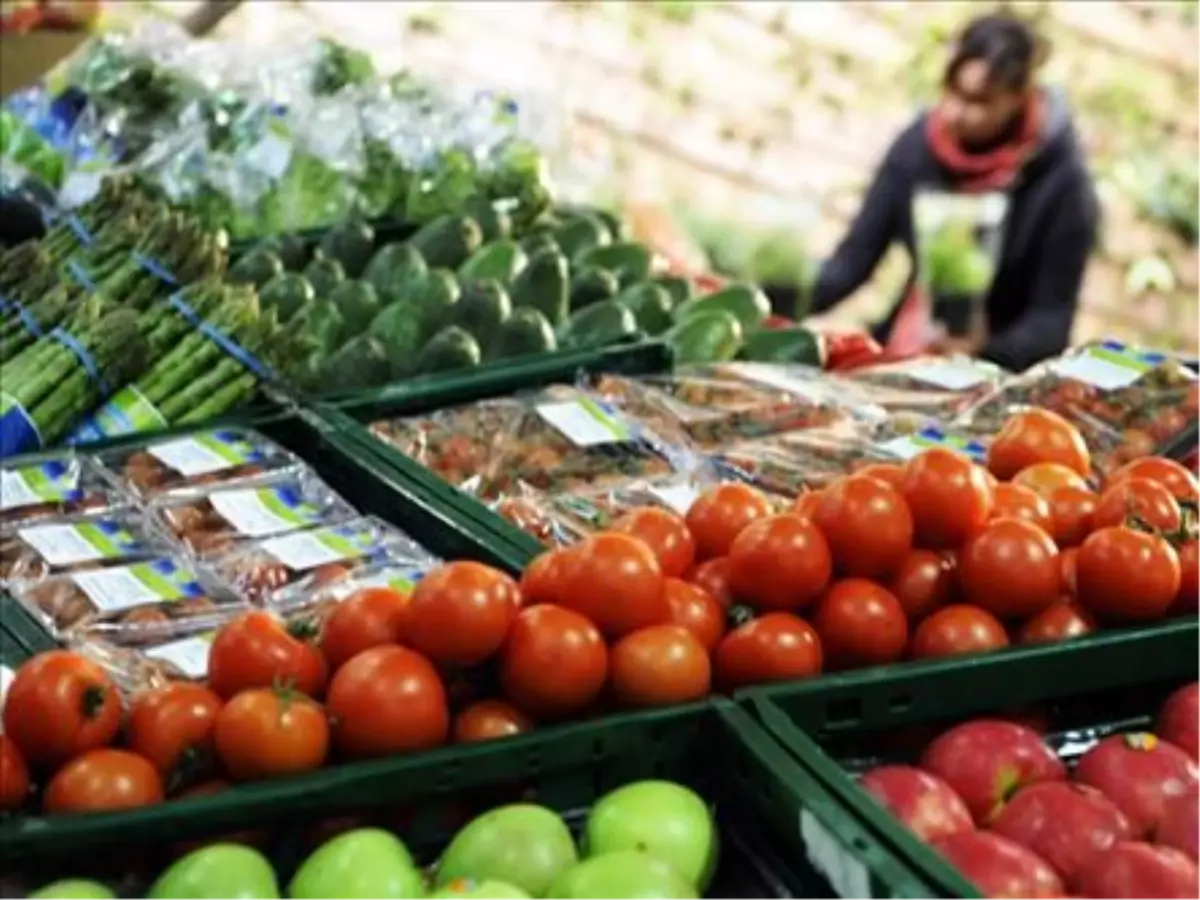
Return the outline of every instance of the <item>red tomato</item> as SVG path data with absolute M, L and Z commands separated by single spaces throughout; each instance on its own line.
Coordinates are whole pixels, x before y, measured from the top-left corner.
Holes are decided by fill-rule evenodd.
M 730 585 L 738 599 L 761 611 L 798 609 L 808 605 L 818 597 L 829 582 L 832 572 L 832 560 L 828 544 L 821 532 L 812 522 L 792 514 L 781 514 L 758 520 L 743 530 L 730 548 Z
M 1197 540 L 1193 539 L 1184 543 L 1178 550 L 1181 575 L 1180 586 L 1172 611 L 1178 613 L 1195 613 L 1200 605 L 1200 559 Z
M 820 640 L 815 629 L 807 622 L 790 613 L 773 612 L 751 620 L 725 635 L 714 656 L 714 669 L 717 684 L 727 693 L 751 685 L 805 678 L 820 674 L 823 662 Z
M 121 703 L 117 690 L 105 672 L 94 663 L 74 653 L 56 650 L 37 655 L 22 665 L 17 671 L 6 696 L 3 711 L 3 730 L 17 746 L 30 767 L 52 770 L 79 754 L 111 743 L 120 727 Z
M 30 776 L 26 762 L 15 742 L 4 733 L 0 733 L 0 811 L 10 811 L 18 809 L 23 806 L 28 797 L 30 788 Z
M 933 611 L 947 604 L 952 599 L 955 588 L 955 561 L 945 554 L 919 549 L 909 553 L 886 585 L 888 589 L 896 598 L 910 619 L 920 620 Z
M 306 695 L 289 689 L 253 688 L 241 692 L 227 702 L 218 715 L 214 731 L 215 752 L 228 774 L 239 781 L 287 776 L 315 770 L 325 762 L 329 747 L 329 728 L 323 708 Z
M 896 662 L 902 656 L 908 641 L 908 623 L 904 610 L 899 601 L 886 589 L 869 580 L 852 578 L 835 582 L 819 601 L 813 621 L 818 633 L 825 658 L 831 668 L 845 669 Z
M 988 455 L 988 468 L 1000 481 L 1011 479 L 1024 469 L 1038 463 L 1052 462 L 1063 465 L 1082 476 L 1087 477 L 1091 470 L 1090 454 L 1079 430 L 1062 416 L 1047 409 L 1031 408 L 1015 414 L 1009 418 L 990 444 Z
M 662 571 L 652 551 L 641 541 L 627 534 L 603 532 L 582 541 L 565 569 L 565 584 L 562 594 L 562 605 L 583 615 L 596 625 L 606 637 L 618 637 L 644 627 L 670 621 L 670 611 L 664 592 Z
M 640 507 L 629 511 L 611 524 L 610 530 L 628 534 L 641 540 L 651 549 L 658 561 L 663 575 L 670 577 L 683 577 L 694 565 L 696 553 L 695 542 L 685 520 L 674 512 L 654 507 Z
M 1093 529 L 1117 525 L 1143 523 L 1152 529 L 1162 532 L 1176 532 L 1181 527 L 1182 517 L 1179 505 L 1165 485 L 1143 477 L 1129 476 L 1111 485 L 1101 494 L 1093 515 Z
M 69 813 L 101 812 L 124 810 L 156 804 L 164 800 L 164 789 L 160 775 L 149 761 L 139 755 L 124 750 L 100 748 L 90 750 L 72 759 L 57 772 L 47 786 L 43 798 L 43 811 L 50 815 Z
M 708 653 L 714 651 L 725 631 L 725 612 L 720 603 L 701 587 L 676 578 L 667 578 L 664 588 L 671 612 L 671 624 L 684 628 L 693 634 Z
M 1029 488 L 1010 483 L 998 483 L 993 491 L 993 503 L 991 519 L 1010 518 L 1021 519 L 1037 526 L 1048 534 L 1052 532 L 1053 524 L 1051 509 L 1047 501 Z
M 388 587 L 369 587 L 357 591 L 337 605 L 323 623 L 321 630 L 320 648 L 330 667 L 335 670 L 359 652 L 379 645 L 398 642 L 402 634 L 403 621 L 409 600 L 407 595 Z
M 969 541 L 959 555 L 960 586 L 964 599 L 1003 619 L 1021 619 L 1040 613 L 1058 598 L 1060 591 L 1060 566 L 1057 549 L 1049 535 L 1035 525 L 1019 519 L 998 519 Z
M 565 549 L 553 549 L 540 554 L 531 561 L 522 574 L 519 585 L 522 593 L 523 605 L 531 606 L 543 603 L 558 603 L 565 562 L 570 551 Z
M 1003 626 L 992 614 L 978 607 L 964 604 L 948 606 L 936 611 L 919 624 L 914 633 L 911 646 L 911 655 L 917 659 L 946 657 L 994 650 L 1008 646 L 1008 636 Z
M 923 452 L 908 462 L 903 486 L 903 495 L 912 515 L 917 546 L 927 549 L 954 549 L 983 527 L 989 517 L 992 505 L 992 490 L 983 469 L 961 454 L 946 449 L 934 448 Z
M 362 652 L 346 663 L 335 675 L 330 685 L 327 707 L 332 724 L 333 743 L 338 752 L 349 758 L 378 757 L 438 747 L 446 741 L 450 726 L 446 689 L 437 672 L 427 658 L 408 648 L 397 646 L 380 646 Z
M 867 476 L 876 478 L 889 484 L 898 491 L 902 491 L 903 482 L 905 474 L 905 467 L 895 463 L 873 463 L 856 470 L 854 474 L 858 476 Z
M 1077 577 L 1078 548 L 1072 547 L 1060 551 L 1059 555 L 1060 587 L 1060 593 L 1072 599 L 1076 598 L 1078 594 Z
M 169 784 L 175 778 L 187 783 L 193 783 L 197 775 L 204 773 L 213 762 L 213 731 L 222 703 L 217 695 L 203 685 L 187 683 L 174 683 L 135 695 L 130 708 L 126 731 L 126 742 L 129 749 L 149 760 Z
M 1085 488 L 1078 488 L 1067 486 L 1053 491 L 1049 500 L 1053 524 L 1051 533 L 1060 548 L 1073 547 L 1078 546 L 1094 528 L 1093 518 L 1098 499 L 1095 493 Z
M 773 511 L 769 500 L 761 491 L 741 483 L 725 483 L 709 490 L 694 501 L 686 517 L 687 525 L 695 540 L 697 559 L 701 561 L 727 555 L 736 537 L 751 522 L 771 515 Z
M 539 718 L 562 717 L 580 711 L 592 703 L 600 693 L 607 677 L 608 654 L 601 634 L 591 622 L 577 612 L 552 605 L 541 605 L 523 611 L 518 617 L 502 650 L 500 664 L 500 675 L 505 694 L 521 709 Z
M 801 493 L 795 498 L 791 508 L 792 513 L 803 518 L 813 519 L 820 507 L 824 491 L 816 490 L 809 490 Z
M 1178 501 L 1195 501 L 1200 498 L 1200 483 L 1194 474 L 1181 464 L 1173 460 L 1161 457 L 1147 456 L 1125 464 L 1110 475 L 1107 483 L 1110 487 L 1127 478 L 1145 478 L 1163 485 Z
M 239 616 L 221 627 L 214 638 L 209 653 L 208 684 L 212 690 L 225 700 L 248 688 L 282 686 L 289 687 L 313 697 L 319 696 L 324 690 L 327 678 L 326 661 L 311 640 L 314 632 L 308 623 L 298 623 L 288 626 L 280 618 L 266 611 L 253 611 Z
M 883 578 L 895 571 L 912 548 L 913 534 L 913 519 L 900 492 L 889 483 L 870 476 L 856 475 L 840 479 L 824 489 L 813 520 L 826 538 L 836 569 L 846 575 L 868 578 Z
M 688 575 L 688 581 L 704 590 L 711 596 L 726 610 L 732 606 L 734 597 L 729 581 L 729 572 L 730 566 L 728 557 L 719 557 L 700 564 Z
M 1096 623 L 1088 612 L 1069 600 L 1060 600 L 1024 624 L 1019 633 L 1019 643 L 1050 643 L 1091 634 L 1096 628 Z
M 533 721 L 504 700 L 488 699 L 476 702 L 466 707 L 455 717 L 453 725 L 453 740 L 457 743 L 471 743 L 507 737 L 528 732 L 533 729 Z
M 612 647 L 609 664 L 610 679 L 615 697 L 620 704 L 631 707 L 651 707 L 698 700 L 708 694 L 711 681 L 711 665 L 707 651 L 689 630 L 673 625 L 660 625 L 639 630 L 625 636 Z
M 1060 488 L 1068 487 L 1078 489 L 1087 489 L 1087 484 L 1084 478 L 1072 468 L 1059 463 L 1045 462 L 1034 464 L 1023 469 L 1014 476 L 1011 483 L 1028 488 L 1047 500 Z
M 1163 538 L 1121 526 L 1102 528 L 1092 533 L 1080 546 L 1076 565 L 1079 602 L 1101 620 L 1140 622 L 1156 620 L 1165 614 L 1178 595 L 1181 577 L 1179 559 L 1173 548 Z
M 521 606 L 521 595 L 517 583 L 505 573 L 473 561 L 457 561 L 442 565 L 422 577 L 412 594 L 403 622 L 404 643 L 439 665 L 468 667 L 480 664 L 499 650 Z

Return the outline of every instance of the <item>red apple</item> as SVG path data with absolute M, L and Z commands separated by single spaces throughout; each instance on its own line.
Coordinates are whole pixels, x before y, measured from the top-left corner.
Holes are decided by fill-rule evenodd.
M 1129 817 L 1135 839 L 1149 839 L 1155 834 L 1163 817 L 1166 800 L 1174 796 L 1187 795 L 1195 798 L 1200 787 L 1200 773 L 1195 762 L 1179 748 L 1147 732 L 1111 736 L 1102 740 L 1081 757 L 1075 771 L 1075 779 L 1101 791 Z
M 920 761 L 921 767 L 943 779 L 966 803 L 976 823 L 983 827 L 999 813 L 1007 799 L 1023 786 L 1043 781 L 1066 780 L 1066 769 L 1037 733 L 1023 726 L 1008 721 L 984 719 L 961 724 L 942 734 L 927 747 Z
M 966 832 L 947 836 L 932 842 L 932 846 L 944 855 L 983 895 L 990 898 L 1046 898 L 1063 896 L 1064 888 L 1060 879 L 1048 864 L 1031 851 L 1003 837 L 985 832 Z
M 1007 803 L 992 825 L 992 831 L 1031 850 L 1052 866 L 1070 889 L 1077 887 L 1081 873 L 1096 854 L 1105 852 L 1117 842 L 1131 840 L 1132 829 L 1128 819 L 1115 804 L 1098 791 L 1084 785 L 1061 782 L 1045 782 L 1023 788 Z
M 1198 849 L 1200 825 L 1200 801 L 1195 794 L 1170 797 L 1164 807 L 1164 813 L 1155 838 L 1155 843 L 1183 851 L 1194 860 L 1200 859 L 1200 853 Z
M 1177 690 L 1168 697 L 1160 711 L 1157 727 L 1157 732 L 1159 736 L 1184 750 L 1195 760 L 1200 759 L 1200 692 L 1200 685 L 1194 682 Z
M 970 813 L 962 799 L 941 779 L 913 767 L 900 765 L 887 765 L 872 769 L 862 777 L 860 784 L 897 818 L 923 840 L 928 841 L 951 834 L 975 830 Z
M 1156 847 L 1145 842 L 1120 842 L 1108 852 L 1097 858 L 1094 865 L 1084 872 L 1081 882 L 1081 892 L 1084 896 L 1117 900 L 1129 898 L 1196 898 L 1200 893 L 1200 874 L 1195 863 L 1182 852 L 1168 847 Z

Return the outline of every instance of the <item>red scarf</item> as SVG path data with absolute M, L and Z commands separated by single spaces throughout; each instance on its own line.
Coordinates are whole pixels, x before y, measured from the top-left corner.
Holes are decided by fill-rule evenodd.
M 951 171 L 955 189 L 965 193 L 977 193 L 1006 189 L 1038 146 L 1044 115 L 1044 102 L 1040 94 L 1035 94 L 1024 110 L 1017 133 L 1011 141 L 987 153 L 969 153 L 954 140 L 936 108 L 927 115 L 925 132 L 929 149 L 940 164 Z M 915 282 L 895 318 L 885 351 L 889 357 L 903 358 L 924 352 L 933 322 L 931 304 Z

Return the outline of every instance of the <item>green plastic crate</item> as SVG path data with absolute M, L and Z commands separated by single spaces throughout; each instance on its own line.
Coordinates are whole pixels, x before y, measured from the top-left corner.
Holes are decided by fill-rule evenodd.
M 956 871 L 881 808 L 858 785 L 840 761 L 862 757 L 862 746 L 879 745 L 879 737 L 886 736 L 888 749 L 896 749 L 898 735 L 932 736 L 929 726 L 946 726 L 971 717 L 1020 712 L 1038 704 L 1054 704 L 1053 721 L 1061 722 L 1061 708 L 1079 704 L 1088 709 L 1085 719 L 1072 721 L 1072 728 L 1086 725 L 1103 730 L 1117 722 L 1126 727 L 1134 722 L 1115 699 L 1123 693 L 1160 693 L 1161 685 L 1178 685 L 1197 677 L 1196 654 L 1200 623 L 1192 619 L 1098 634 L 1058 644 L 1036 646 L 954 660 L 915 663 L 743 691 L 736 698 L 822 785 L 854 811 L 862 823 L 913 866 L 941 896 L 979 896 Z
M 250 784 L 216 795 L 185 800 L 137 811 L 48 819 L 12 819 L 0 825 L 0 864 L 36 882 L 47 877 L 103 873 L 103 861 L 137 857 L 157 869 L 171 844 L 252 829 L 292 826 L 292 833 L 272 853 L 285 878 L 311 845 L 312 837 L 293 829 L 301 821 L 307 830 L 325 820 L 388 823 L 426 860 L 432 859 L 461 823 L 484 808 L 521 799 L 547 804 L 576 821 L 596 798 L 619 785 L 647 778 L 668 778 L 693 786 L 714 804 L 723 839 L 722 862 L 711 892 L 717 896 L 831 896 L 829 881 L 820 872 L 836 848 L 860 861 L 864 882 L 845 882 L 839 871 L 832 878 L 847 892 L 870 891 L 872 896 L 929 897 L 929 889 L 881 845 L 742 711 L 726 701 L 627 714 L 613 719 L 560 726 L 512 738 L 336 768 L 277 782 Z

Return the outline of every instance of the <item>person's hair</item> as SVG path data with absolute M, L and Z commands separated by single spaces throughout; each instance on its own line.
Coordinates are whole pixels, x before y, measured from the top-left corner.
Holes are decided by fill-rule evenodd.
M 1048 54 L 1048 45 L 1036 32 L 1030 23 L 1008 12 L 997 12 L 978 17 L 967 24 L 957 39 L 952 57 L 945 71 L 944 82 L 948 85 L 953 83 L 961 67 L 968 62 L 981 61 L 987 65 L 990 84 L 1008 90 L 1023 90 L 1031 86 L 1037 71 Z

